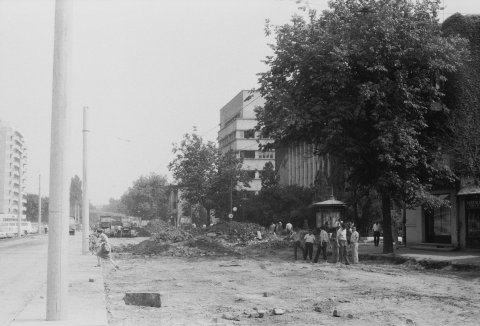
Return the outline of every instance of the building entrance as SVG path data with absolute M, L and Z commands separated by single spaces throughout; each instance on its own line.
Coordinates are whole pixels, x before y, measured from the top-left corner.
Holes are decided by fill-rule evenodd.
M 480 195 L 475 195 L 473 196 L 469 196 L 465 198 L 466 232 L 466 246 L 470 248 L 480 248 Z
M 425 242 L 432 243 L 451 243 L 451 207 L 440 207 L 442 208 L 426 209 L 424 210 L 425 222 Z M 437 196 L 441 199 L 449 201 L 450 199 L 450 194 L 442 194 Z

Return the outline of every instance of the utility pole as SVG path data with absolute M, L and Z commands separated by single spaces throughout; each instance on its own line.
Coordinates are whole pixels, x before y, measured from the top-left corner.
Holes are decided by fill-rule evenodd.
M 73 0 L 56 0 L 55 4 L 54 45 L 52 99 L 50 168 L 49 221 L 47 280 L 46 317 L 47 321 L 67 320 L 68 306 L 68 281 L 67 277 L 68 261 L 68 234 L 69 212 L 69 187 L 68 152 L 69 142 L 70 80 L 71 69 L 70 60 L 71 44 L 70 40 Z
M 83 175 L 82 182 L 83 186 L 82 199 L 82 224 L 83 228 L 82 233 L 82 252 L 85 256 L 89 251 L 89 234 L 90 230 L 89 225 L 89 207 L 88 184 L 88 125 L 88 107 L 84 107 L 83 110 Z
M 17 227 L 17 235 L 19 239 L 22 235 L 22 217 L 21 219 L 23 208 L 23 202 L 22 189 L 23 185 L 22 174 L 23 171 L 22 166 L 23 162 L 22 158 L 23 154 L 23 148 L 21 148 L 21 151 L 19 161 L 19 193 L 18 206 Z
M 41 234 L 41 225 L 42 207 L 41 190 L 41 174 L 39 174 L 39 183 L 38 200 L 38 234 Z

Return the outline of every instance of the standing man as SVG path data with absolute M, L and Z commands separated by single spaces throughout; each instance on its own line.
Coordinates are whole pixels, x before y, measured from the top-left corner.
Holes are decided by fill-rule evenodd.
M 305 257 L 305 251 L 303 247 L 302 242 L 301 235 L 298 229 L 296 229 L 290 236 L 290 237 L 294 242 L 294 259 L 297 260 L 297 251 L 299 247 L 302 252 L 302 256 Z
M 349 264 L 347 253 L 347 235 L 346 227 L 344 223 L 342 223 L 341 226 L 337 232 L 337 238 L 339 246 L 339 259 L 341 263 L 345 262 L 346 265 L 350 265 Z
M 330 241 L 332 250 L 332 263 L 334 263 L 334 264 L 338 262 L 339 254 L 339 246 L 338 242 L 337 235 L 339 228 L 338 224 L 336 224 L 334 229 L 332 229 L 331 237 Z
M 293 226 L 289 221 L 286 225 L 286 230 L 289 235 L 293 232 Z
M 373 231 L 374 241 L 374 245 L 378 247 L 379 246 L 380 234 L 380 224 L 377 222 L 376 221 L 373 225 Z
M 306 234 L 304 238 L 305 242 L 304 260 L 306 260 L 308 254 L 310 261 L 312 261 L 313 252 L 313 248 L 315 240 L 315 235 L 314 235 L 312 230 L 309 230 L 308 234 Z
M 332 250 L 332 247 L 329 240 L 329 237 L 326 231 L 324 226 L 321 226 L 320 229 L 319 242 L 314 260 L 315 263 L 317 263 L 320 255 L 320 250 L 322 250 L 323 255 L 323 259 L 326 263 L 327 259 L 327 244 Z
M 356 228 L 354 225 L 352 228 L 352 233 L 350 239 L 351 246 L 352 250 L 353 263 L 356 264 L 358 263 L 358 248 L 359 234 L 356 230 Z

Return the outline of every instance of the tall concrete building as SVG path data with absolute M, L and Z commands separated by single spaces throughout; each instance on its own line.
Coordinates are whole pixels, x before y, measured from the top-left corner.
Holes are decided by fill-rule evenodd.
M 26 171 L 26 164 L 27 158 L 25 145 L 23 135 L 9 123 L 0 120 L 0 214 L 18 214 L 20 206 L 22 210 L 22 216 L 25 212 L 26 198 L 25 193 Z
M 242 169 L 250 171 L 252 179 L 250 187 L 245 190 L 257 192 L 261 189 L 260 172 L 268 161 L 274 164 L 275 156 L 275 151 L 264 152 L 260 150 L 259 145 L 263 145 L 272 141 L 270 139 L 259 139 L 259 133 L 254 130 L 257 122 L 254 110 L 257 106 L 263 106 L 265 101 L 261 96 L 259 92 L 253 92 L 246 90 L 242 90 L 220 110 L 220 130 L 218 134 L 218 139 L 220 151 L 224 154 L 231 150 L 235 152 L 238 156 L 243 158 L 243 164 Z

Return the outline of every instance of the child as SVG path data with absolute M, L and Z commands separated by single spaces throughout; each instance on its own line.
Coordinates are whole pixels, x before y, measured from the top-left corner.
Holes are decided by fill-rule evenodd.
M 111 247 L 109 243 L 108 238 L 103 232 L 100 228 L 97 232 L 99 240 L 99 245 L 97 253 L 98 265 L 96 266 L 101 266 L 101 259 L 105 259 L 109 261 L 117 269 L 119 269 L 119 267 L 113 260 L 111 256 Z

